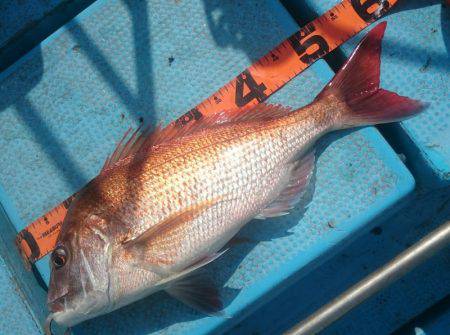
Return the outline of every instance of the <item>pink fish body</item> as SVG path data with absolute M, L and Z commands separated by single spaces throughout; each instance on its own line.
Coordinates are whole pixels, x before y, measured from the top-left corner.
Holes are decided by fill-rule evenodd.
M 418 113 L 423 107 L 422 103 L 379 88 L 379 60 L 385 24 L 380 24 L 367 35 L 340 71 L 311 104 L 296 110 L 276 105 L 261 104 L 247 111 L 223 112 L 183 127 L 173 124 L 155 133 L 137 132 L 121 142 L 98 176 L 81 191 L 71 205 L 52 257 L 52 272 L 48 298 L 51 314 L 49 318 L 63 325 L 72 326 L 82 321 L 116 309 L 161 289 L 186 303 L 209 314 L 219 313 L 221 306 L 216 290 L 205 280 L 193 275 L 197 269 L 215 259 L 222 253 L 227 242 L 250 220 L 285 215 L 295 206 L 306 206 L 305 199 L 314 169 L 314 145 L 317 139 L 330 131 L 352 127 L 400 120 Z

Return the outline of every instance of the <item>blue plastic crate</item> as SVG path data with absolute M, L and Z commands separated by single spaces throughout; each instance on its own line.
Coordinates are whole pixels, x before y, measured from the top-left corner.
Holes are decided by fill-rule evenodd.
M 116 142 L 130 125 L 137 125 L 141 117 L 150 122 L 169 122 L 203 100 L 262 55 L 299 28 L 277 1 L 234 3 L 192 1 L 188 2 L 147 1 L 127 2 L 99 0 L 0 76 L 0 146 L 3 159 L 0 163 L 0 182 L 16 207 L 20 219 L 12 221 L 18 230 L 78 189 L 97 173 Z M 334 134 L 321 141 L 321 154 L 318 160 L 316 188 L 312 202 L 304 216 L 298 210 L 283 218 L 251 223 L 240 233 L 252 241 L 235 247 L 217 261 L 208 266 L 208 272 L 221 286 L 229 319 L 203 316 L 164 294 L 160 293 L 78 327 L 76 333 L 199 333 L 226 330 L 299 277 L 311 270 L 369 226 L 371 220 L 381 215 L 386 216 L 401 206 L 401 200 L 414 188 L 414 179 L 374 127 L 356 131 Z M 333 74 L 324 61 L 319 61 L 273 96 L 270 101 L 299 107 L 310 102 Z M 44 259 L 36 264 L 46 283 L 49 277 L 48 260 Z
M 384 38 L 381 71 L 381 84 L 384 88 L 431 103 L 430 107 L 420 116 L 403 122 L 396 126 L 387 127 L 386 132 L 398 148 L 408 156 L 408 165 L 412 167 L 414 174 L 424 186 L 436 188 L 450 186 L 450 39 L 450 8 L 443 5 L 438 0 L 430 1 L 413 0 L 411 1 L 400 1 L 383 20 L 388 21 L 388 27 Z M 284 0 L 289 5 L 296 9 L 299 15 L 306 16 L 302 19 L 310 20 L 330 9 L 341 1 L 337 0 Z M 350 54 L 357 43 L 367 31 L 363 31 L 340 48 L 346 56 Z

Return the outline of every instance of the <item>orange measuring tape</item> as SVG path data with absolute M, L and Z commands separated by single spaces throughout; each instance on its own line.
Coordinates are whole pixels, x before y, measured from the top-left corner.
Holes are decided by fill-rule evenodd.
M 179 127 L 199 119 L 204 115 L 210 115 L 221 111 L 255 105 L 263 101 L 314 62 L 336 48 L 377 19 L 395 4 L 398 0 L 344 0 L 321 16 L 309 23 L 269 52 L 208 98 L 175 121 Z M 62 224 L 73 197 L 72 196 L 30 224 L 17 235 L 16 243 L 24 259 L 32 264 L 53 250 Z

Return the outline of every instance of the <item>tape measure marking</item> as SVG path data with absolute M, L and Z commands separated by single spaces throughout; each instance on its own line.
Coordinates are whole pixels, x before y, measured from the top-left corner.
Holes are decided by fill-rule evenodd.
M 238 107 L 251 106 L 264 101 L 275 92 L 317 60 L 338 47 L 389 10 L 398 0 L 344 0 L 322 15 L 306 25 L 269 52 L 208 98 L 176 120 L 175 123 L 180 126 L 199 119 L 203 116 Z M 30 224 L 17 235 L 16 242 L 20 252 L 26 262 L 34 263 L 54 249 L 60 229 L 67 211 L 74 196 L 73 195 Z

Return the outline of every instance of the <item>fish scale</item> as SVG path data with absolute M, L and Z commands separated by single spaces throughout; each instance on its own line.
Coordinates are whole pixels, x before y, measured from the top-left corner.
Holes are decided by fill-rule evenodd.
M 144 170 L 149 172 L 150 177 L 132 178 L 129 182 L 134 190 L 142 189 L 138 197 L 140 201 L 137 205 L 133 196 L 127 203 L 121 217 L 123 222 L 128 222 L 134 231 L 132 235 L 136 237 L 165 218 L 173 211 L 180 211 L 183 209 L 168 205 L 176 199 L 186 207 L 195 206 L 195 201 L 221 199 L 220 204 L 209 209 L 173 233 L 172 242 L 167 245 L 155 245 L 154 248 L 171 248 L 178 251 L 170 255 L 179 270 L 185 267 L 202 256 L 217 251 L 250 219 L 260 212 L 267 204 L 275 198 L 286 184 L 289 167 L 275 169 L 286 163 L 299 148 L 305 147 L 326 128 L 331 124 L 329 118 L 317 118 L 313 111 L 319 111 L 318 116 L 328 115 L 316 108 L 302 110 L 293 115 L 261 126 L 257 123 L 227 126 L 202 132 L 185 142 L 184 145 L 201 149 L 190 151 L 182 147 L 183 143 L 168 147 L 167 151 L 162 150 L 162 161 L 156 156 L 150 156 Z M 149 279 L 135 281 L 131 288 L 125 279 L 118 282 L 126 284 L 126 288 L 115 289 L 132 295 L 148 291 L 154 284 L 156 278 Z M 117 174 L 113 174 L 110 179 L 104 179 L 104 188 L 115 187 Z M 246 201 L 246 197 L 251 193 L 260 195 L 251 202 Z M 159 199 L 163 206 L 151 206 L 152 199 Z M 185 185 L 197 185 L 197 188 L 187 192 Z M 171 154 L 172 149 L 176 152 L 189 152 L 184 156 Z M 130 168 L 124 165 L 122 174 L 129 175 Z M 261 127 L 259 132 L 249 132 L 248 128 Z M 120 294 L 114 299 L 119 301 L 125 297 Z M 322 122 L 322 126 L 317 126 L 317 119 Z M 214 139 L 222 145 L 214 145 Z M 167 162 L 163 160 L 176 156 Z M 240 157 L 236 157 L 236 152 L 241 153 Z M 130 272 L 124 272 L 128 278 Z
M 186 207 L 194 206 L 196 201 L 210 201 L 215 198 L 223 199 L 219 205 L 212 211 L 191 224 L 193 232 L 202 227 L 212 232 L 216 231 L 218 226 L 227 229 L 227 224 L 234 221 L 233 217 L 229 218 L 224 222 L 218 219 L 234 210 L 244 222 L 255 215 L 261 210 L 261 206 L 274 198 L 280 190 L 276 187 L 278 182 L 288 171 L 274 171 L 275 167 L 280 166 L 282 160 L 292 156 L 292 151 L 313 138 L 318 129 L 311 133 L 304 130 L 308 127 L 301 123 L 296 124 L 294 131 L 284 131 L 284 138 L 279 136 L 284 120 L 280 126 L 267 125 L 268 130 L 258 133 L 251 133 L 245 136 L 248 131 L 247 127 L 224 127 L 215 131 L 201 132 L 187 143 L 195 147 L 206 148 L 205 152 L 192 151 L 165 164 L 159 162 L 157 157 L 151 156 L 146 170 L 151 171 L 150 180 L 143 181 L 143 177 L 131 181 L 133 189 L 149 190 L 145 195 L 141 190 L 141 206 L 137 206 L 140 216 L 144 215 L 151 219 L 140 227 L 136 227 L 135 219 L 126 209 L 122 215 L 128 222 L 134 222 L 134 229 L 138 228 L 135 237 L 152 226 L 165 219 L 172 211 L 182 211 L 179 205 L 174 207 L 168 204 L 181 203 Z M 251 191 L 262 194 L 262 199 L 252 206 L 244 199 Z M 284 146 L 289 139 L 296 136 L 288 133 L 297 134 L 302 128 L 300 141 L 293 141 L 289 147 Z M 223 145 L 208 146 L 196 145 L 196 141 L 212 143 L 214 138 Z M 153 199 L 159 199 L 164 205 L 162 214 L 160 206 L 149 206 Z M 196 189 L 186 189 L 184 185 L 197 185 Z M 271 194 L 264 193 L 265 189 L 277 189 Z M 163 157 L 170 157 L 171 147 L 168 152 L 164 152 Z M 164 167 L 163 171 L 155 172 L 159 165 Z M 198 245 L 193 245 L 192 249 L 198 249 Z M 200 238 L 198 244 L 205 244 Z M 107 181 L 113 186 L 115 181 Z M 181 152 L 188 152 L 183 147 Z M 176 146 L 175 152 L 181 149 Z M 234 232 L 238 228 L 230 228 Z M 188 251 L 181 254 L 189 255 Z M 235 155 L 240 152 L 239 156 Z

